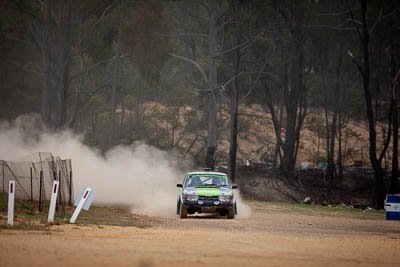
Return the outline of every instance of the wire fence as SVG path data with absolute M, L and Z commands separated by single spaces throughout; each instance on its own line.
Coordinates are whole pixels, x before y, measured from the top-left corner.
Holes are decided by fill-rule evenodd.
M 8 194 L 8 184 L 10 180 L 15 180 L 16 184 L 15 189 L 15 199 L 28 200 L 33 202 L 38 201 L 39 205 L 39 211 L 42 211 L 43 207 L 43 203 L 50 200 L 53 181 L 55 180 L 59 181 L 59 191 L 57 199 L 58 204 L 63 208 L 66 204 L 71 205 L 73 198 L 73 189 L 72 164 L 71 159 L 62 159 L 58 156 L 54 156 L 49 152 L 40 152 L 29 155 L 10 161 L 2 160 L 0 162 L 1 191 Z

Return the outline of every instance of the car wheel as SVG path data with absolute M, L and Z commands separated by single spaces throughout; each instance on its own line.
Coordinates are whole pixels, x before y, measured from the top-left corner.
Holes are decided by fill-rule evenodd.
M 234 219 L 235 215 L 235 213 L 234 206 L 233 208 L 228 210 L 228 213 L 227 218 L 230 219 Z
M 182 202 L 180 205 L 180 209 L 179 209 L 180 211 L 179 216 L 180 214 L 180 218 L 186 218 L 187 216 L 187 208 L 182 205 Z
M 177 213 L 175 214 L 180 215 L 180 201 L 178 198 L 177 203 L 177 212 L 176 210 Z

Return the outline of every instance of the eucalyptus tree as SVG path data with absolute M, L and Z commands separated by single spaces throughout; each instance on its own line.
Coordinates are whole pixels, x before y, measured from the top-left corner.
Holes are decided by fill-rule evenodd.
M 352 10 L 350 13 L 353 24 L 359 38 L 360 60 L 349 49 L 348 53 L 353 60 L 361 75 L 368 123 L 369 137 L 369 158 L 374 171 L 375 181 L 375 202 L 378 209 L 383 209 L 385 192 L 384 178 L 385 172 L 382 166 L 382 161 L 385 156 L 390 143 L 391 136 L 392 118 L 394 102 L 394 98 L 390 97 L 389 104 L 382 99 L 377 98 L 382 88 L 379 77 L 379 55 L 383 50 L 378 47 L 371 48 L 377 40 L 374 36 L 374 30 L 383 20 L 388 14 L 392 14 L 393 10 L 385 10 L 383 4 L 379 3 L 378 8 L 370 8 L 371 6 L 367 0 L 360 0 L 360 10 L 357 15 Z M 381 107 L 386 107 L 390 105 L 389 109 L 382 109 L 389 114 L 385 116 L 388 120 L 388 129 L 383 137 L 383 147 L 377 156 L 378 149 L 377 130 L 377 123 L 382 112 Z M 395 77 L 390 84 L 390 95 L 392 94 L 392 89 L 398 78 Z M 375 96 L 375 104 L 374 101 L 374 94 Z
M 208 98 L 208 106 L 207 147 L 206 160 L 205 165 L 210 169 L 214 170 L 216 163 L 217 130 L 218 97 L 220 89 L 218 85 L 217 75 L 218 57 L 224 53 L 219 51 L 219 33 L 220 27 L 219 23 L 220 19 L 225 13 L 227 7 L 224 6 L 224 1 L 219 3 L 215 0 L 209 1 L 196 1 L 189 3 L 197 9 L 192 10 L 197 12 L 197 14 L 193 14 L 193 18 L 198 20 L 205 25 L 206 32 L 200 33 L 189 33 L 189 35 L 198 35 L 206 38 L 208 47 L 207 52 L 207 61 L 208 73 L 200 63 L 187 57 L 173 53 L 170 54 L 175 57 L 191 63 L 201 74 L 202 80 L 203 78 L 202 84 L 206 84 L 207 88 L 200 88 L 198 91 L 207 92 Z
M 271 49 L 265 48 L 255 52 L 261 60 L 261 65 L 265 66 L 264 70 L 265 74 L 261 80 L 265 89 L 265 100 L 272 117 L 276 138 L 276 155 L 280 155 L 280 168 L 293 171 L 300 143 L 301 130 L 305 119 L 307 115 L 307 75 L 309 75 L 312 69 L 312 53 L 307 54 L 307 51 L 310 33 L 310 25 L 314 17 L 313 12 L 315 1 L 284 1 L 260 2 L 265 11 L 269 12 L 270 16 L 259 17 L 259 23 L 263 23 L 268 30 L 264 38 L 269 41 L 267 46 L 275 48 Z M 272 50 L 276 51 L 271 55 L 263 52 Z M 282 137 L 282 128 L 285 128 L 284 137 Z M 279 103 L 283 103 L 282 108 L 279 108 Z

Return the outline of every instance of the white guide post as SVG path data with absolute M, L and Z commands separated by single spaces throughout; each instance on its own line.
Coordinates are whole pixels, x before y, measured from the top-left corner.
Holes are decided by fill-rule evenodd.
M 54 217 L 56 204 L 58 194 L 59 186 L 59 181 L 56 181 L 56 179 L 53 183 L 53 187 L 52 192 L 50 204 L 48 216 L 48 222 L 52 222 L 54 221 Z
M 87 199 L 89 198 L 89 194 L 91 193 L 92 189 L 87 187 L 81 191 L 80 198 L 78 197 L 77 201 L 75 203 L 76 207 L 77 206 L 69 222 L 71 223 L 75 223 L 76 220 Z M 79 198 L 79 203 L 78 201 Z
M 9 181 L 9 186 L 8 209 L 8 225 L 13 225 L 14 209 L 14 204 L 15 186 L 15 181 Z

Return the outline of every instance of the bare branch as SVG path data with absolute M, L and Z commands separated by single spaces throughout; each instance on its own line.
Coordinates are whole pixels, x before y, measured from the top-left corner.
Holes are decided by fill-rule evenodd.
M 221 52 L 214 56 L 214 57 L 218 57 L 230 52 L 231 52 L 239 48 L 244 48 L 249 46 L 253 43 L 254 43 L 257 38 L 255 37 L 250 40 L 243 42 L 243 43 L 231 48 Z
M 355 23 L 356 21 L 354 18 L 353 11 L 349 8 L 350 13 L 351 17 L 351 21 L 352 21 L 356 29 L 359 36 L 360 41 L 361 40 L 363 39 L 361 33 L 360 29 L 357 23 Z M 353 59 L 354 61 L 354 58 Z
M 272 81 L 279 87 L 281 88 L 282 87 L 280 83 L 278 81 L 276 76 L 270 73 L 262 71 L 257 71 L 258 75 L 255 82 L 253 84 L 249 90 L 243 97 L 244 98 L 248 97 L 254 89 L 257 83 L 260 79 L 261 78 L 261 74 L 263 74 L 272 78 L 273 79 L 269 79 Z M 264 70 L 265 66 L 265 64 L 263 68 Z
M 109 10 L 114 7 L 118 4 L 118 1 L 114 2 L 116 3 L 110 5 L 104 9 L 103 13 L 100 15 L 99 19 L 98 19 L 91 25 L 89 30 L 93 30 L 103 19 Z M 91 35 L 87 34 L 85 38 L 80 39 L 76 45 L 79 46 L 83 41 L 87 40 L 87 38 Z
M 9 60 L 10 63 L 23 68 L 26 71 L 37 74 L 38 75 L 44 75 L 42 74 L 44 73 L 39 70 L 32 68 L 31 66 L 23 65 L 19 63 Z
M 348 10 L 346 11 L 345 11 L 337 13 L 322 13 L 315 16 L 339 16 L 347 14 L 351 11 Z M 356 11 L 360 9 L 358 9 L 353 9 L 353 11 Z
M 362 68 L 357 61 L 354 56 L 349 49 L 348 51 L 347 51 L 349 55 L 352 59 L 355 64 L 358 68 L 360 72 L 362 75 L 363 76 L 365 76 L 365 74 Z
M 156 35 L 164 37 L 176 38 L 183 37 L 197 37 L 208 38 L 208 35 L 206 34 L 194 34 L 190 33 L 186 34 L 161 34 L 157 33 Z
M 92 26 L 93 27 L 94 27 L 99 23 L 100 23 L 108 11 L 115 6 L 116 6 L 117 2 L 115 3 L 110 5 L 106 8 L 105 9 L 102 14 L 101 14 L 99 18 Z
M 383 9 L 381 8 L 379 15 L 379 17 L 378 17 L 373 25 L 370 30 L 370 33 L 373 32 L 374 29 L 382 18 Z
M 212 94 L 213 90 L 209 89 L 201 89 L 195 88 L 192 90 L 199 92 L 211 92 Z
M 207 24 L 207 19 L 203 17 L 190 13 L 187 15 L 196 19 L 205 24 Z
M 85 70 L 76 74 L 70 77 L 72 78 L 69 79 L 69 83 L 70 82 L 74 79 L 81 75 L 89 72 L 101 64 L 106 63 L 104 62 L 109 62 L 113 60 L 113 58 L 109 58 L 111 59 L 107 59 L 101 60 L 91 66 Z
M 394 99 L 392 98 L 389 110 L 388 126 L 387 137 L 384 143 L 384 146 L 378 158 L 380 165 L 383 158 L 386 154 L 386 152 L 389 146 L 391 138 L 392 130 L 392 121 L 393 113 Z
M 370 33 L 372 33 L 379 22 L 383 19 L 391 16 L 395 14 L 396 12 L 396 10 L 391 13 L 390 13 L 386 15 L 382 15 L 383 11 L 383 9 L 381 9 L 379 17 L 377 19 L 374 24 L 371 28 Z
M 172 53 L 168 53 L 172 56 L 183 60 L 191 63 L 198 69 L 202 76 L 206 84 L 208 84 L 208 79 L 203 68 L 201 67 L 199 63 L 186 57 L 178 55 Z

